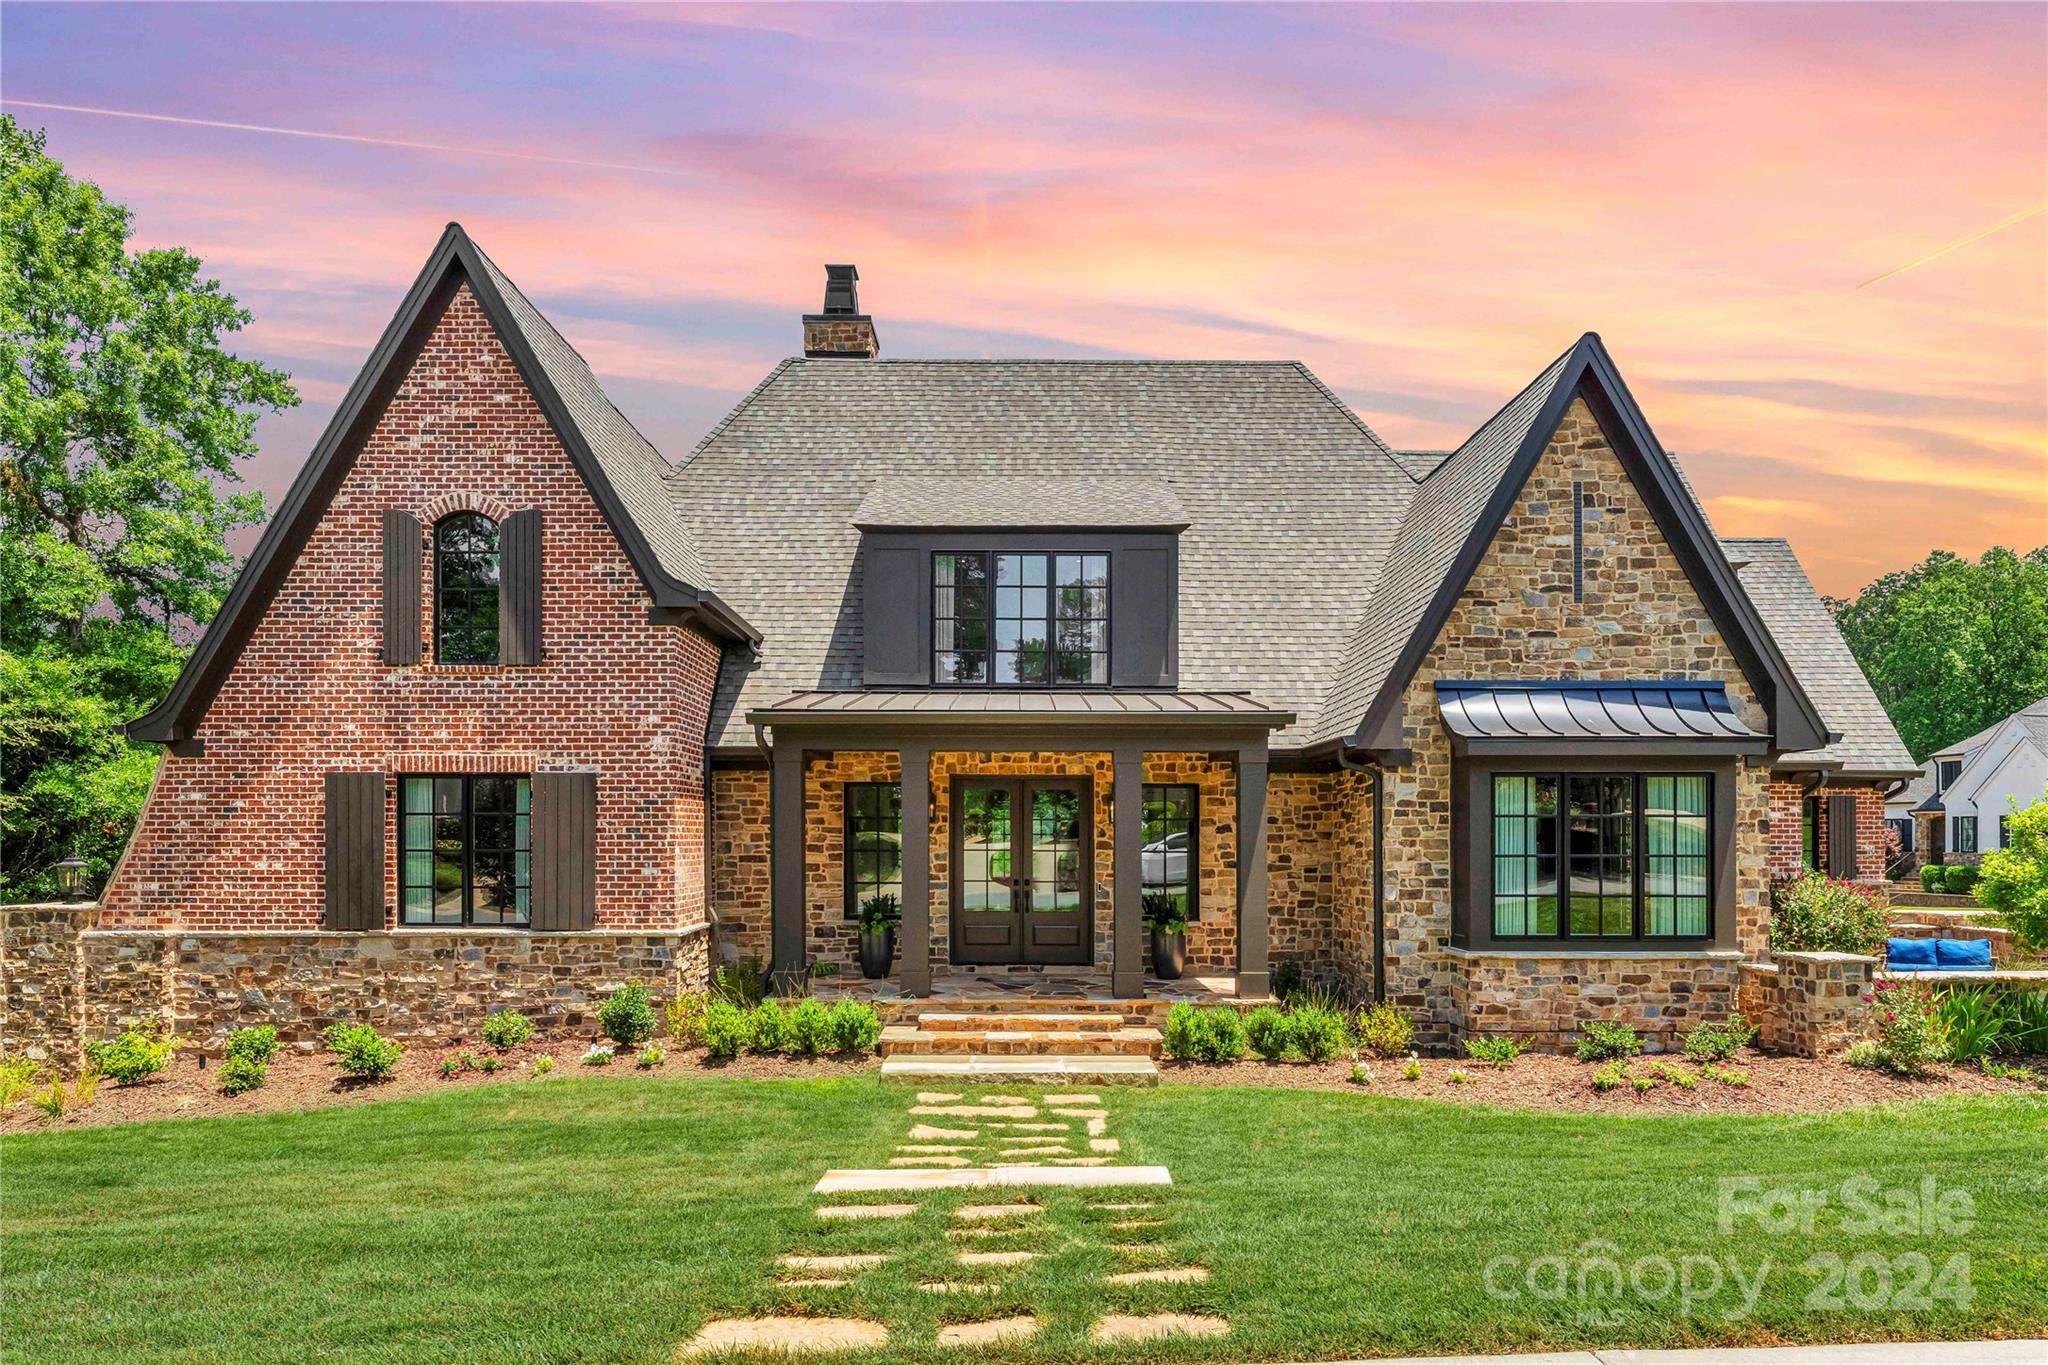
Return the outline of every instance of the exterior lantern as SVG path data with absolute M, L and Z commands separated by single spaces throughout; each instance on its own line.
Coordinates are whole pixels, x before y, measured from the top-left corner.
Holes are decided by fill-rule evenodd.
M 81 901 L 87 898 L 86 874 L 88 867 L 86 861 L 74 857 L 60 861 L 55 866 L 61 897 L 66 901 Z

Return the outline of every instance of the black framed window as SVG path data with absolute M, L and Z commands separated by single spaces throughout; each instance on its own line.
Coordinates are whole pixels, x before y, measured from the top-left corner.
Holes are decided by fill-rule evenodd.
M 1958 853 L 1974 853 L 1978 851 L 1977 816 L 1952 816 L 1950 820 L 1951 836 L 1951 851 Z
M 845 788 L 844 839 L 846 870 L 845 915 L 857 919 L 862 901 L 882 893 L 896 896 L 900 908 L 902 891 L 902 800 L 900 783 L 848 783 Z
M 1629 774 L 1513 774 L 1496 774 L 1492 780 L 1493 934 L 1499 938 L 1578 938 L 1582 939 L 1703 938 L 1711 936 L 1711 776 L 1703 773 Z
M 1943 760 L 1937 763 L 1937 791 L 1945 790 L 1959 777 L 1962 760 Z
M 1998 820 L 1997 848 L 2009 848 L 2009 827 L 2010 815 L 1999 815 Z
M 1187 920 L 1197 919 L 1199 892 L 1198 835 L 1199 789 L 1193 784 L 1143 784 L 1141 791 L 1141 882 L 1144 896 L 1165 895 L 1174 898 Z
M 435 527 L 435 661 L 445 664 L 494 664 L 499 662 L 499 612 L 500 578 L 498 526 L 489 518 L 474 512 L 458 512 L 442 519 Z
M 1820 844 L 1821 800 L 1818 796 L 1810 795 L 1802 798 L 1801 833 L 1801 868 L 1809 871 L 1820 870 Z
M 401 777 L 400 837 L 401 919 L 402 924 L 526 926 L 530 921 L 531 865 L 531 782 L 525 775 L 428 775 Z
M 1109 556 L 1105 553 L 1018 553 L 994 551 L 940 551 L 933 554 L 933 682 L 938 685 L 1045 687 L 1107 685 L 1109 681 Z

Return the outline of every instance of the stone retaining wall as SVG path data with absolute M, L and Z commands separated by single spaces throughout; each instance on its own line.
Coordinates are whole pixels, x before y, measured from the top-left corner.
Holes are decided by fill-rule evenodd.
M 111 1036 L 133 1018 L 154 1013 L 191 1038 L 194 1049 L 216 1053 L 228 1030 L 271 1023 L 285 1042 L 311 1048 L 330 1023 L 359 1020 L 398 1038 L 430 1043 L 474 1040 L 484 1017 L 494 1009 L 518 1009 L 547 1031 L 591 1029 L 597 1002 L 626 981 L 639 980 L 660 1000 L 707 987 L 709 934 L 701 927 L 664 933 L 600 931 L 551 934 L 482 930 L 412 930 L 371 933 L 202 931 L 99 928 L 97 907 L 31 907 L 0 910 L 1 1050 L 75 1063 L 81 1041 Z
M 1872 957 L 1840 953 L 1787 953 L 1777 953 L 1772 962 L 1741 964 L 1740 1007 L 1746 1020 L 1759 1028 L 1758 1045 L 1776 1051 L 1817 1058 L 1841 1051 L 1860 1038 L 1866 1013 L 1865 995 L 1870 991 L 1877 960 Z
M 1705 1020 L 1720 1021 L 1737 1009 L 1737 954 L 1732 951 L 1677 954 L 1535 955 L 1519 952 L 1484 952 L 1453 948 L 1450 954 L 1458 969 L 1451 985 L 1459 1039 L 1487 1036 L 1515 1037 L 1543 1050 L 1563 1050 L 1575 1045 L 1581 1024 L 1588 1019 L 1619 1020 L 1637 1029 L 1649 1051 L 1676 1050 L 1682 1034 Z

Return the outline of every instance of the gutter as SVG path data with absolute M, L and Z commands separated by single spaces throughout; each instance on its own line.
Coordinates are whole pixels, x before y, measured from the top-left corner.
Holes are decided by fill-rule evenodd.
M 1386 1000 L 1384 861 L 1385 815 L 1384 800 L 1384 769 L 1379 759 L 1371 758 L 1363 762 L 1352 758 L 1348 746 L 1340 744 L 1336 751 L 1337 762 L 1342 769 L 1371 775 L 1374 818 L 1372 878 L 1373 926 L 1373 991 L 1375 1004 Z

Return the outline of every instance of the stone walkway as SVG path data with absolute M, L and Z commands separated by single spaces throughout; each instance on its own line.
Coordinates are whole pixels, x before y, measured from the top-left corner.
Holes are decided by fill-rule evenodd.
M 1123 1142 L 1110 1132 L 1111 1113 L 1100 1092 L 1055 1091 L 1041 1096 L 975 1089 L 918 1091 L 907 1108 L 905 1128 L 883 1167 L 828 1170 L 813 1187 L 820 1227 L 914 1221 L 927 1206 L 912 1197 L 986 1188 L 998 1197 L 959 1204 L 925 1230 L 944 1240 L 932 1246 L 949 1268 L 942 1277 L 919 1278 L 916 1288 L 954 1305 L 941 1314 L 938 1342 L 964 1349 L 1031 1339 L 1042 1329 L 1044 1307 L 1028 1312 L 1030 1293 L 1046 1291 L 1026 1279 L 1036 1261 L 1053 1252 L 1008 1244 L 1021 1239 L 1043 1246 L 1056 1199 L 1081 1198 L 1086 1235 L 1079 1245 L 1105 1247 L 1120 1267 L 1101 1281 L 1110 1288 L 1200 1285 L 1210 1272 L 1173 1255 L 1171 1211 L 1156 1192 L 1173 1184 L 1166 1167 L 1122 1164 Z M 780 1316 L 714 1319 L 677 1352 L 683 1358 L 741 1347 L 800 1355 L 886 1345 L 892 1325 L 863 1318 L 810 1315 L 805 1292 L 847 1289 L 863 1274 L 887 1273 L 899 1258 L 893 1253 L 862 1252 L 849 1254 L 785 1254 L 777 1259 L 772 1282 L 794 1311 Z M 1104 1342 L 1225 1335 L 1230 1325 L 1221 1317 L 1199 1311 L 1104 1314 L 1087 1329 L 1091 1340 Z M 856 1202 L 838 1197 L 857 1192 L 895 1195 L 886 1202 Z

